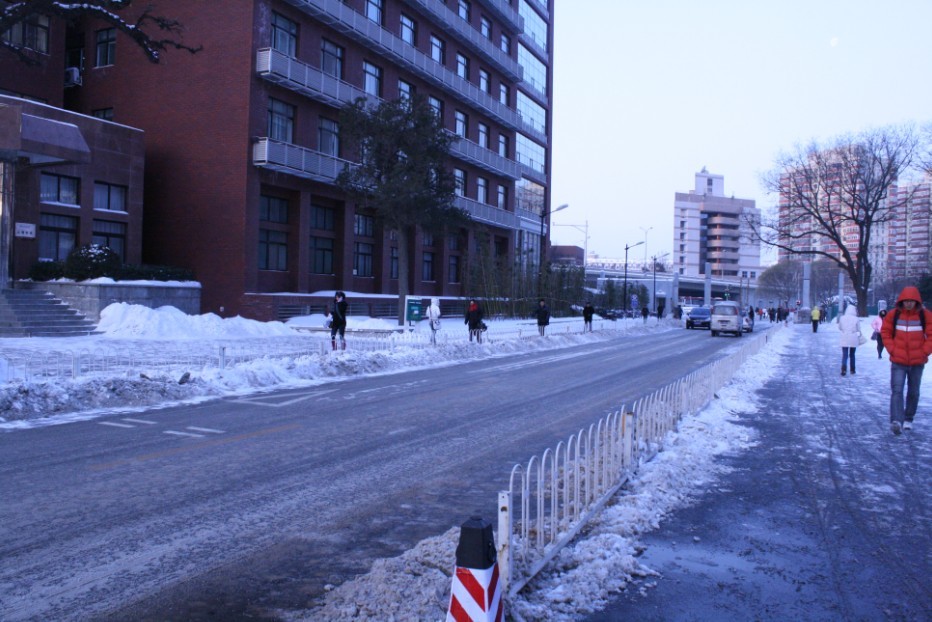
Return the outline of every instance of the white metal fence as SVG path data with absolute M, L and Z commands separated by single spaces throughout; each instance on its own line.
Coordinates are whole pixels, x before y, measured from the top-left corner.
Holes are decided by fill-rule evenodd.
M 532 457 L 526 465 L 517 465 L 512 469 L 508 489 L 498 494 L 498 562 L 506 598 L 512 598 L 553 559 L 560 549 L 572 540 L 585 525 L 624 484 L 641 464 L 653 458 L 661 448 L 666 434 L 675 428 L 682 417 L 699 411 L 712 400 L 716 391 L 726 384 L 745 361 L 760 350 L 777 331 L 771 330 L 753 339 L 746 339 L 737 352 L 697 370 L 635 402 L 629 410 L 625 405 L 541 455 Z

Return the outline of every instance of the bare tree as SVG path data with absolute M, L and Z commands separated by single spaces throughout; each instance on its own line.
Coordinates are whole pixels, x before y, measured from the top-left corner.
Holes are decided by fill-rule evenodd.
M 179 41 L 184 29 L 183 25 L 176 20 L 153 14 L 152 6 L 147 6 L 133 23 L 120 16 L 133 5 L 133 0 L 84 0 L 80 2 L 69 2 L 61 0 L 27 0 L 6 4 L 0 11 L 0 33 L 5 33 L 18 24 L 28 24 L 42 16 L 56 16 L 67 20 L 85 17 L 99 19 L 109 24 L 133 40 L 152 63 L 159 63 L 163 51 L 172 48 L 195 53 L 201 50 L 203 46 L 191 47 Z M 16 54 L 25 64 L 35 65 L 41 63 L 24 40 L 18 40 L 14 37 L 2 36 L 0 40 L 0 48 Z M 168 35 L 162 39 L 159 35 Z
M 764 296 L 776 300 L 778 306 L 791 300 L 795 300 L 800 291 L 800 287 L 802 279 L 802 267 L 800 262 L 796 261 L 784 260 L 766 269 L 758 278 L 758 292 Z
M 825 145 L 814 142 L 791 153 L 779 156 L 774 169 L 763 177 L 764 188 L 780 198 L 779 210 L 769 219 L 749 223 L 755 235 L 764 243 L 782 250 L 791 255 L 830 260 L 844 270 L 853 286 L 860 313 L 865 313 L 872 272 L 869 256 L 875 226 L 890 220 L 909 203 L 908 192 L 897 193 L 895 201 L 891 191 L 900 179 L 922 169 L 929 134 L 907 125 L 870 130 L 855 136 L 843 136 Z

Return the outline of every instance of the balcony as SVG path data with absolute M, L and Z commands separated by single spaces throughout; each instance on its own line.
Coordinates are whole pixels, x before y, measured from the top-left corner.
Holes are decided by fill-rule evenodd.
M 363 15 L 346 6 L 339 0 L 285 0 L 290 4 L 302 10 L 343 33 L 370 47 L 372 43 L 376 44 L 375 50 L 391 60 L 407 66 L 423 77 L 449 87 L 453 84 L 440 74 L 444 72 L 453 74 L 428 57 Z M 503 66 L 493 63 L 509 80 L 522 81 L 523 71 L 516 61 L 511 60 Z
M 327 74 L 296 59 L 269 48 L 257 50 L 257 73 L 263 78 L 316 100 L 340 108 L 345 103 L 354 101 L 360 97 L 367 97 L 366 93 L 361 89 Z
M 452 143 L 451 148 L 452 156 L 475 165 L 494 174 L 505 176 L 518 181 L 521 177 L 522 167 L 517 163 L 462 137 L 456 137 L 459 139 Z
M 517 62 L 464 20 L 459 17 L 457 13 L 435 0 L 403 0 L 406 4 L 420 9 L 427 14 L 435 18 L 433 25 L 459 40 L 465 40 L 489 63 L 510 77 L 521 75 L 521 69 Z M 513 17 L 520 22 L 519 31 L 523 30 L 523 20 L 517 12 L 512 11 Z
M 474 220 L 506 229 L 512 230 L 517 228 L 517 220 L 514 213 L 505 210 L 498 207 L 486 204 L 460 196 L 454 198 L 454 205 L 466 211 Z
M 324 183 L 333 184 L 340 172 L 347 166 L 353 167 L 352 162 L 331 156 L 289 143 L 284 143 L 264 137 L 259 139 L 253 146 L 253 164 L 258 167 Z

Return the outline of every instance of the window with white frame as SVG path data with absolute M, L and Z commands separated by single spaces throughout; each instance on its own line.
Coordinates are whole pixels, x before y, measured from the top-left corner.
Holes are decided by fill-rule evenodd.
M 463 79 L 468 81 L 470 76 L 469 65 L 469 60 L 464 54 L 457 53 L 456 57 L 457 65 L 457 75 Z
M 434 112 L 438 119 L 443 119 L 443 103 L 440 99 L 433 96 L 428 96 L 428 103 L 431 108 Z
M 383 12 L 383 0 L 366 0 L 365 10 L 365 14 L 368 19 L 382 26 Z
M 271 31 L 271 47 L 275 50 L 294 58 L 296 55 L 298 28 L 298 24 L 276 12 L 273 12 L 272 16 Z
M 456 109 L 455 114 L 455 134 L 465 138 L 468 132 L 468 115 L 464 112 Z
M 435 35 L 431 35 L 430 39 L 431 57 L 433 60 L 441 64 L 445 64 L 445 42 Z
M 382 91 L 382 69 L 366 60 L 363 64 L 364 72 L 364 89 L 366 93 L 377 97 L 381 97 Z
M 343 76 L 343 69 L 344 49 L 340 46 L 326 39 L 322 39 L 321 46 L 321 71 L 326 74 L 342 80 Z
M 489 19 L 482 15 L 480 22 L 480 32 L 482 36 L 490 40 L 492 39 L 492 23 Z
M 398 95 L 399 99 L 407 100 L 411 100 L 415 93 L 415 87 L 410 83 L 404 80 L 400 79 L 398 81 Z
M 318 149 L 321 153 L 335 157 L 340 157 L 339 125 L 337 121 L 323 117 L 319 118 L 318 136 L 319 140 Z
M 412 46 L 416 46 L 417 25 L 414 19 L 403 13 L 400 15 L 400 35 L 402 40 L 406 43 Z
M 491 78 L 489 72 L 480 68 L 479 73 L 479 89 L 486 93 L 489 94 L 491 93 Z
M 268 111 L 268 134 L 270 139 L 288 143 L 292 143 L 294 130 L 295 110 L 294 106 L 270 97 Z
M 108 28 L 96 32 L 96 58 L 95 66 L 99 67 L 112 65 L 115 64 L 116 36 L 116 28 Z
M 484 204 L 488 203 L 488 195 L 489 183 L 488 179 L 481 177 L 477 177 L 477 202 Z
M 478 144 L 485 149 L 489 149 L 489 126 L 486 124 L 481 122 L 477 124 L 478 130 Z

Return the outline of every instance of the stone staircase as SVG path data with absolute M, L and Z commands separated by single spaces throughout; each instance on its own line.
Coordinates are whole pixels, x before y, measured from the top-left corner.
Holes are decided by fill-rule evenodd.
M 0 289 L 0 337 L 56 337 L 83 336 L 96 333 L 96 325 L 50 293 L 38 290 L 12 289 Z

